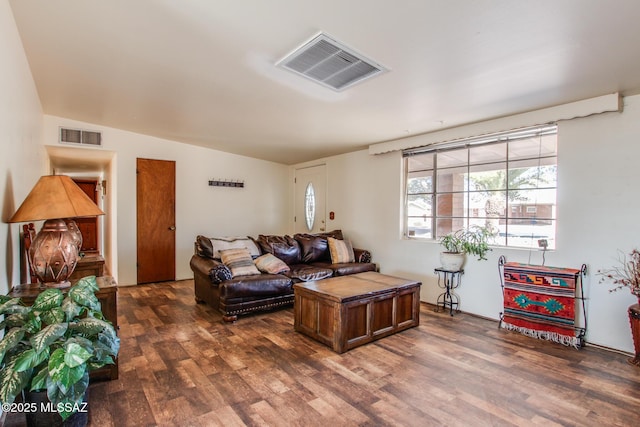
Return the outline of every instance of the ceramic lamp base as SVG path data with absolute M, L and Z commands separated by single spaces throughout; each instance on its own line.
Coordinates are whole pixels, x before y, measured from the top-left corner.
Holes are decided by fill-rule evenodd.
M 77 265 L 78 255 L 77 239 L 73 231 L 69 231 L 64 219 L 53 219 L 45 221 L 41 230 L 33 241 L 29 251 L 30 260 L 35 274 L 39 281 L 47 287 L 69 287 L 69 279 Z

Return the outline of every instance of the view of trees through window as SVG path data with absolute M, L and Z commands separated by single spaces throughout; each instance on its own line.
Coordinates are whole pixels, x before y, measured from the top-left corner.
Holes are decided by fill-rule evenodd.
M 550 248 L 555 248 L 557 169 L 557 136 L 555 126 L 526 136 L 503 137 L 477 144 L 468 144 L 460 148 L 413 151 L 405 153 L 406 187 L 405 210 L 406 214 L 405 233 L 408 238 L 436 239 L 452 231 L 475 225 L 485 226 L 490 225 L 498 232 L 492 244 L 517 247 L 538 247 L 538 239 L 547 239 Z

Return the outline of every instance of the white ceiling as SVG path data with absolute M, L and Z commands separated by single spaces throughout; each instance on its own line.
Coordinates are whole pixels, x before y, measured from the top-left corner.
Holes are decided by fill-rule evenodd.
M 363 148 L 370 144 L 617 92 L 623 95 L 640 93 L 640 0 L 351 0 L 73 0 L 10 0 L 45 113 L 287 164 L 291 164 Z M 320 30 L 391 70 L 387 73 L 337 93 L 273 65 Z

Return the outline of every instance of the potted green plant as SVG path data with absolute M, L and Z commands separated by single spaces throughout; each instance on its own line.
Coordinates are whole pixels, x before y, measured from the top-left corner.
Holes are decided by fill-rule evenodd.
M 20 299 L 0 296 L 0 313 L 5 317 L 0 326 L 6 332 L 0 343 L 0 400 L 4 405 L 13 403 L 17 395 L 24 391 L 25 405 L 30 405 L 27 413 L 42 409 L 37 400 L 30 400 L 32 393 L 46 394 L 48 398 L 47 409 L 41 414 L 57 412 L 64 421 L 77 412 L 83 415 L 86 423 L 86 406 L 83 401 L 89 382 L 89 371 L 114 362 L 119 350 L 120 342 L 111 323 L 104 319 L 99 302 L 95 294 L 98 289 L 95 276 L 90 276 L 82 279 L 65 294 L 59 289 L 47 289 L 40 293 L 31 306 L 22 305 Z
M 486 253 L 491 250 L 489 243 L 490 239 L 496 235 L 496 231 L 489 225 L 485 226 L 474 226 L 449 233 L 440 239 L 440 243 L 445 250 L 441 252 L 441 267 L 446 270 L 455 271 L 461 270 L 465 260 L 465 254 L 469 254 L 477 256 L 479 260 L 486 260 Z

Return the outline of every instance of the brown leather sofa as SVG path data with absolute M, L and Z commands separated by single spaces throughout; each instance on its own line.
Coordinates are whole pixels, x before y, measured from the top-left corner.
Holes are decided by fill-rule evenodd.
M 257 239 L 252 238 L 261 254 L 270 253 L 286 263 L 290 270 L 280 274 L 268 274 L 264 273 L 232 278 L 229 269 L 215 256 L 211 239 L 204 236 L 197 236 L 195 244 L 195 253 L 189 263 L 194 274 L 195 298 L 198 303 L 206 303 L 219 310 L 223 315 L 223 321 L 230 322 L 237 320 L 237 316 L 257 311 L 274 309 L 293 304 L 294 296 L 292 285 L 296 282 L 318 280 L 334 276 L 339 276 L 377 270 L 377 265 L 371 262 L 371 255 L 369 251 L 353 248 L 355 262 L 341 263 L 332 263 L 327 240 L 329 236 L 343 241 L 343 235 L 340 229 L 328 233 L 316 234 L 298 234 L 292 236 L 259 235 Z

